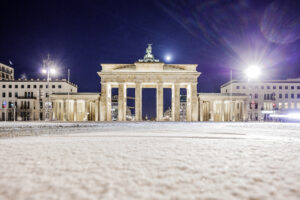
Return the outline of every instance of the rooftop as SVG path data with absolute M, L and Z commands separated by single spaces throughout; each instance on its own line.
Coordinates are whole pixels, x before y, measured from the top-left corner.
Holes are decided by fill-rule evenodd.
M 250 82 L 249 83 L 253 84 L 266 83 L 300 83 L 300 78 L 295 78 L 293 79 L 283 79 L 267 80 L 259 80 L 249 81 Z M 222 85 L 221 84 L 221 88 L 225 87 L 233 83 L 248 83 L 248 82 L 247 80 L 232 80 L 227 82 Z

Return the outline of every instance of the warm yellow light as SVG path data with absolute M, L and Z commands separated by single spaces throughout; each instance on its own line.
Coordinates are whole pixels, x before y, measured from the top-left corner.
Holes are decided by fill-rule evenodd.
M 46 69 L 42 69 L 42 73 L 46 74 L 47 72 L 47 70 Z

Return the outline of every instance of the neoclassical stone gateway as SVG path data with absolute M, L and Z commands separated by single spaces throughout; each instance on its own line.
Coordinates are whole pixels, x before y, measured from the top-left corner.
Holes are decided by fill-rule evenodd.
M 238 122 L 244 118 L 244 113 L 236 115 L 236 118 L 228 117 L 211 117 L 214 108 L 206 109 L 201 98 L 197 93 L 197 80 L 201 73 L 196 70 L 197 64 L 166 64 L 154 58 L 151 45 L 148 45 L 145 57 L 132 64 L 101 64 L 103 70 L 97 73 L 101 78 L 101 94 L 97 93 L 91 93 L 57 94 L 51 95 L 54 107 L 53 112 L 54 120 L 75 121 L 85 121 L 89 120 L 96 121 L 110 121 L 114 120 L 123 121 L 142 121 L 142 88 L 156 88 L 156 121 L 163 121 L 167 120 L 172 121 L 228 121 L 233 119 Z M 169 88 L 171 91 L 171 105 L 169 110 L 164 113 L 164 88 Z M 133 117 L 126 100 L 130 98 L 134 100 L 134 113 Z M 134 89 L 135 97 L 128 97 L 128 89 Z M 112 95 L 112 89 L 117 89 L 118 93 L 117 97 Z M 236 98 L 243 102 L 243 95 L 231 97 Z M 234 112 L 243 112 L 243 110 L 234 110 L 229 113 L 234 116 Z M 183 89 L 185 95 L 180 95 Z M 166 119 L 165 113 L 169 115 Z
M 157 106 L 157 114 L 156 121 L 163 121 L 163 88 L 171 88 L 172 92 L 172 112 L 171 121 L 179 121 L 180 117 L 180 89 L 185 88 L 187 93 L 186 114 L 186 121 L 198 121 L 197 83 L 197 79 L 200 73 L 196 71 L 197 65 L 180 64 L 180 65 L 167 64 L 160 62 L 137 62 L 133 64 L 102 64 L 102 71 L 98 73 L 101 78 L 101 82 L 100 121 L 111 121 L 111 88 L 118 88 L 119 93 L 118 96 L 118 121 L 126 121 L 126 108 L 127 88 L 135 88 L 135 120 L 139 121 L 142 120 L 142 88 L 156 88 Z

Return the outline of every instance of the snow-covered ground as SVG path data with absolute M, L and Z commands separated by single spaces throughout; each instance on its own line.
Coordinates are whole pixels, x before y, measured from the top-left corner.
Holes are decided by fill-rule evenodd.
M 18 199 L 38 200 L 57 199 L 67 200 L 82 199 L 222 199 L 300 199 L 300 124 L 284 123 L 176 123 L 169 122 L 163 123 L 152 122 L 134 123 L 46 123 L 42 122 L 20 123 L 0 123 L 0 124 L 0 200 L 5 199 L 11 200 Z

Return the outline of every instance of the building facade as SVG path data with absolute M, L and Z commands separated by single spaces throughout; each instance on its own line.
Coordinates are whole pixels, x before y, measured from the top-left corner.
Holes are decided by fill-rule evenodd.
M 11 67 L 3 64 L 1 62 L 0 65 L 0 80 L 14 80 L 14 68 Z
M 248 116 L 247 115 L 247 96 L 242 94 L 212 93 L 198 93 L 199 103 L 199 121 L 214 121 L 225 122 L 234 121 L 232 122 L 239 121 L 246 121 Z
M 0 119 L 1 121 L 18 120 L 28 121 L 31 120 L 45 120 L 45 103 L 48 99 L 48 95 L 55 93 L 66 93 L 68 92 L 73 93 L 77 93 L 77 87 L 75 84 L 71 83 L 64 79 L 60 80 L 51 80 L 49 83 L 49 88 L 46 80 L 32 79 L 28 80 L 21 79 L 17 80 L 0 80 L 0 104 L 1 102 Z
M 156 121 L 242 121 L 247 119 L 246 104 L 247 96 L 240 94 L 231 95 L 215 93 L 197 93 L 197 80 L 201 73 L 196 70 L 197 64 L 166 64 L 154 58 L 152 51 L 151 45 L 147 48 L 145 57 L 132 64 L 101 64 L 103 70 L 97 73 L 101 78 L 101 93 L 88 94 L 78 93 L 67 96 L 64 94 L 56 94 L 52 95 L 52 99 L 54 107 L 53 119 L 67 121 L 85 121 L 89 120 L 102 121 L 137 121 L 148 120 L 148 117 L 143 118 L 142 113 L 142 98 L 143 100 L 142 90 L 152 88 L 156 89 Z M 171 90 L 171 106 L 164 111 L 164 92 L 165 88 Z M 134 106 L 129 106 L 127 102 L 129 99 L 134 101 Z M 134 90 L 134 97 L 128 95 L 129 89 Z M 113 95 L 113 90 L 117 90 L 118 95 Z
M 247 104 L 248 120 L 262 120 L 266 121 L 273 120 L 270 115 L 275 113 L 298 112 L 300 111 L 300 78 L 297 79 L 276 80 L 254 81 L 240 81 L 236 80 L 230 81 L 226 83 L 221 86 L 221 93 L 224 94 L 237 93 L 244 94 L 248 97 L 247 100 Z

